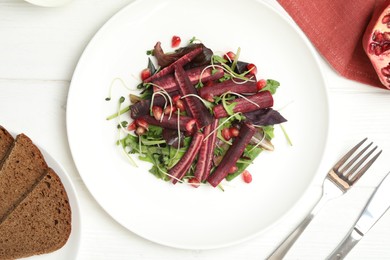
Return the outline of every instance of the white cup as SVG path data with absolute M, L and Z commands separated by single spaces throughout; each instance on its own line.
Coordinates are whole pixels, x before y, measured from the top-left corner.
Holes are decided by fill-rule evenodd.
M 55 7 L 62 6 L 72 1 L 73 0 L 25 0 L 25 1 L 35 5 L 46 7 Z

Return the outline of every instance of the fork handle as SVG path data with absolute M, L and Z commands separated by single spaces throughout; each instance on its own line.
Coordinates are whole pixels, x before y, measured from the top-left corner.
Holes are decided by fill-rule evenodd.
M 314 216 L 313 214 L 309 214 L 289 235 L 270 256 L 267 257 L 267 260 L 279 260 L 283 258 L 294 244 L 295 242 L 303 232 L 309 224 L 313 218 Z
M 301 235 L 317 213 L 330 198 L 325 194 L 324 193 L 318 202 L 312 210 L 301 222 L 285 239 L 266 259 L 269 260 L 281 260 L 287 253 L 294 244 L 299 237 Z

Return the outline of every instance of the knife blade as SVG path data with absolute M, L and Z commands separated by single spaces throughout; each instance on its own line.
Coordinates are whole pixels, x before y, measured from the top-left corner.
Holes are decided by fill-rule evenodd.
M 348 233 L 343 240 L 331 254 L 326 258 L 329 260 L 343 259 L 350 251 L 360 240 L 375 224 L 384 214 L 390 207 L 390 172 L 386 174 L 386 175 L 381 182 L 376 188 L 358 219 L 355 223 L 353 227 Z

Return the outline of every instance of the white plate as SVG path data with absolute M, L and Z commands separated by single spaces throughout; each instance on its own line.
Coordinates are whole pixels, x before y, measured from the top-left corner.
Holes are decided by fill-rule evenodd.
M 67 193 L 72 213 L 72 228 L 70 236 L 66 244 L 60 249 L 51 253 L 33 256 L 24 259 L 35 260 L 61 260 L 76 259 L 79 250 L 81 229 L 80 224 L 80 212 L 78 198 L 74 187 L 68 175 L 65 171 L 63 167 L 45 150 L 37 144 L 33 140 L 34 144 L 38 146 L 44 157 L 47 163 L 57 174 L 60 178 L 62 182 Z M 10 132 L 15 138 L 18 132 L 10 130 Z
M 328 128 L 328 104 L 324 81 L 312 49 L 299 32 L 271 8 L 260 1 L 208 0 L 141 0 L 129 5 L 118 13 L 104 25 L 91 41 L 80 59 L 72 80 L 67 103 L 67 129 L 72 155 L 82 178 L 95 199 L 113 218 L 129 230 L 149 240 L 172 247 L 194 249 L 208 249 L 236 244 L 259 234 L 281 219 L 302 197 L 317 172 L 327 140 Z M 115 145 L 117 134 L 115 126 L 116 122 L 106 121 L 105 117 L 116 111 L 118 97 L 129 93 L 118 81 L 114 84 L 111 102 L 105 101 L 113 78 L 119 77 L 129 86 L 135 87 L 138 82 L 135 78 L 147 64 L 146 51 L 152 49 L 156 41 L 161 41 L 164 49 L 168 50 L 172 35 L 180 35 L 184 42 L 195 36 L 214 51 L 234 51 L 241 47 L 241 59 L 257 64 L 259 77 L 272 78 L 282 83 L 275 97 L 275 108 L 282 108 L 281 112 L 289 121 L 285 127 L 294 145 L 288 146 L 280 128 L 276 126 L 275 152 L 262 154 L 249 169 L 253 176 L 253 181 L 249 186 L 238 178 L 225 186 L 226 192 L 206 186 L 196 189 L 184 185 L 174 185 L 162 182 L 147 172 L 151 165 L 141 163 L 138 168 L 132 167 Z

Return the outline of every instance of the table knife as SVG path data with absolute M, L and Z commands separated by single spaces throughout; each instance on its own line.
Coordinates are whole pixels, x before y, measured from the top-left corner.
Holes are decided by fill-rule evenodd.
M 352 229 L 348 233 L 343 240 L 337 247 L 326 259 L 329 260 L 343 259 L 350 251 L 361 239 L 374 225 L 383 215 L 390 207 L 390 171 L 377 187 L 370 198 L 361 214 Z

